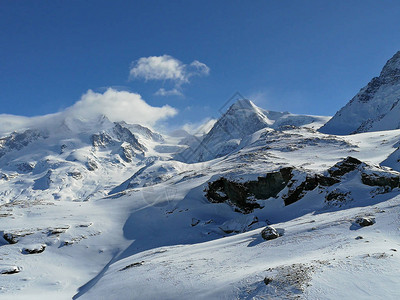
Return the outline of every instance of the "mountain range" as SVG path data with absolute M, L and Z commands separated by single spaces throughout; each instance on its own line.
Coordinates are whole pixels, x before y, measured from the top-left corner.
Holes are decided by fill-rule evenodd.
M 142 125 L 111 121 L 104 114 L 89 118 L 67 113 L 60 113 L 40 118 L 35 122 L 12 131 L 8 130 L 17 117 L 3 116 L 0 144 L 0 298 L 5 299 L 248 299 L 308 299 L 399 298 L 400 240 L 398 233 L 400 226 L 400 51 L 385 64 L 379 77 L 374 78 L 344 107 L 332 117 L 304 115 L 264 110 L 245 98 L 233 103 L 207 133 L 191 134 L 182 131 L 174 134 L 159 133 Z

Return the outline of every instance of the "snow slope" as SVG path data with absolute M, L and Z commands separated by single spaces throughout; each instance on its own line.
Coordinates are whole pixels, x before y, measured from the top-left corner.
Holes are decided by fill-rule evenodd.
M 238 140 L 230 152 L 209 157 L 199 155 L 194 163 L 174 159 L 184 147 L 177 136 L 160 135 L 143 126 L 112 122 L 101 116 L 88 120 L 55 118 L 46 126 L 38 126 L 4 134 L 0 142 L 0 299 L 186 299 L 251 299 L 276 298 L 336 299 L 338 294 L 342 298 L 398 298 L 399 283 L 396 279 L 399 275 L 399 180 L 399 151 L 400 130 L 361 133 L 348 136 L 329 135 L 316 131 L 326 118 L 268 112 L 245 100 L 232 105 L 203 140 L 214 149 Z M 274 196 L 247 195 L 246 201 L 256 207 L 244 213 L 233 199 L 213 202 L 207 193 L 222 177 L 240 195 L 244 185 L 278 177 L 275 183 L 281 187 Z M 264 241 L 259 233 L 269 223 L 282 235 L 274 240 Z M 376 222 L 372 226 L 361 228 L 355 222 L 357 217 L 373 216 Z M 279 173 L 287 172 L 291 177 L 282 185 Z M 222 198 L 233 191 L 220 189 L 215 192 Z

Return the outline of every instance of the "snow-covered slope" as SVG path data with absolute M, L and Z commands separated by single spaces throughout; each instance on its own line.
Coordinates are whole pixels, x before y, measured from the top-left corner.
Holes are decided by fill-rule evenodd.
M 311 299 L 360 298 L 397 298 L 399 289 L 400 243 L 398 232 L 400 195 L 399 150 L 400 130 L 361 133 L 348 136 L 334 136 L 315 131 L 327 118 L 270 112 L 257 107 L 249 101 L 242 100 L 232 106 L 221 118 L 203 140 L 204 145 L 216 151 L 225 145 L 237 145 L 224 154 L 203 156 L 194 163 L 173 159 L 184 147 L 181 135 L 162 136 L 147 128 L 122 122 L 115 123 L 100 115 L 90 120 L 56 115 L 35 126 L 3 135 L 0 144 L 0 299 L 188 299 L 281 299 L 300 298 Z M 275 227 L 278 238 L 264 241 L 260 233 L 268 225 Z M 356 221 L 363 216 L 373 220 L 371 227 L 361 227 Z M 343 286 L 351 290 L 347 295 L 343 290 Z
M 358 94 L 345 106 L 336 113 L 334 117 L 319 130 L 324 133 L 345 135 L 360 132 L 396 129 L 400 128 L 400 50 L 386 63 L 381 72 L 379 77 L 373 78 L 366 87 L 362 88 Z

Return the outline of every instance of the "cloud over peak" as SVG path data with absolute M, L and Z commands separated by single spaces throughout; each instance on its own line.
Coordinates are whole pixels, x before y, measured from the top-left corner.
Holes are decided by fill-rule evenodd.
M 101 114 L 107 116 L 112 121 L 125 121 L 129 123 L 136 123 L 151 126 L 159 121 L 176 115 L 177 110 L 168 105 L 165 105 L 161 107 L 155 107 L 150 105 L 143 100 L 139 94 L 125 91 L 120 91 L 110 88 L 103 93 L 97 93 L 91 90 L 82 95 L 81 99 L 72 106 L 68 108 L 66 112 L 80 117 L 87 118 Z
M 158 80 L 161 81 L 170 81 L 174 83 L 174 88 L 168 90 L 161 88 L 154 94 L 162 96 L 178 95 L 182 96 L 181 85 L 189 83 L 189 79 L 194 76 L 207 76 L 211 69 L 205 64 L 195 59 L 191 64 L 184 64 L 179 60 L 169 55 L 163 55 L 161 56 L 152 56 L 140 58 L 132 63 L 130 70 L 130 79 Z
M 10 133 L 13 131 L 17 131 L 35 128 L 47 128 L 53 130 L 58 130 L 65 120 L 72 120 L 72 123 L 91 122 L 103 115 L 113 122 L 120 121 L 124 121 L 131 124 L 139 124 L 150 127 L 154 126 L 159 121 L 164 120 L 177 114 L 177 110 L 169 105 L 165 105 L 161 107 L 155 107 L 150 105 L 143 100 L 139 94 L 125 91 L 120 91 L 110 88 L 103 93 L 99 93 L 89 90 L 81 96 L 80 100 L 64 110 L 57 113 L 33 117 L 28 117 L 0 114 L 0 137 Z

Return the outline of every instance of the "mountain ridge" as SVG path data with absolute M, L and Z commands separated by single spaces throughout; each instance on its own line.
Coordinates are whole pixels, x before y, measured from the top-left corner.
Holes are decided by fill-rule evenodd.
M 395 115 L 394 111 L 400 113 L 400 107 L 399 103 L 400 97 L 400 50 L 390 59 L 386 63 L 382 69 L 379 76 L 374 78 L 364 87 L 322 127 L 320 128 L 320 132 L 330 134 L 337 134 L 342 135 L 358 133 L 362 132 L 387 130 L 400 128 L 400 122 L 399 118 L 393 118 Z

